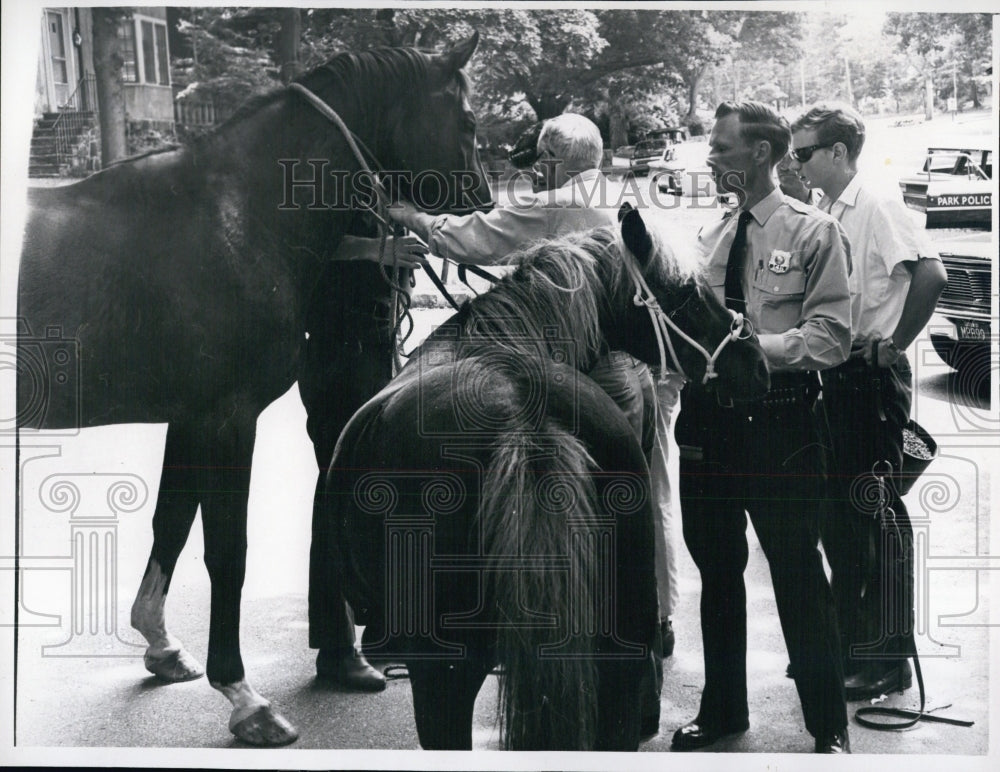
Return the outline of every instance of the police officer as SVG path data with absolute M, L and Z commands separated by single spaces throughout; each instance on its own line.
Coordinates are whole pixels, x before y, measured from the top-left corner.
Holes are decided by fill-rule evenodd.
M 814 406 L 818 391 L 817 370 L 842 363 L 850 348 L 849 256 L 846 240 L 834 218 L 781 193 L 775 186 L 774 169 L 790 147 L 789 124 L 768 106 L 757 102 L 725 103 L 717 107 L 708 160 L 720 191 L 735 194 L 740 208 L 698 234 L 710 282 L 719 299 L 752 321 L 771 370 L 771 389 L 761 403 L 732 402 L 694 383 L 684 387 L 675 435 L 680 451 L 680 495 L 684 539 L 702 578 L 701 617 L 706 681 L 698 715 L 673 734 L 673 750 L 696 750 L 749 727 L 746 674 L 746 594 L 743 573 L 748 560 L 747 512 L 769 564 L 779 616 L 807 726 L 819 753 L 850 753 L 838 632 L 833 600 L 818 548 L 819 501 L 816 493 L 825 467 Z

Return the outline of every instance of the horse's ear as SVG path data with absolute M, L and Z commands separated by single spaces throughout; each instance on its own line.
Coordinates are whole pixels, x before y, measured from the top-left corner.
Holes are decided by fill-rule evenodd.
M 624 243 L 637 259 L 643 268 L 648 263 L 653 249 L 653 243 L 638 209 L 631 208 L 623 214 L 620 210 L 621 230 Z
M 466 65 L 473 54 L 478 44 L 479 36 L 478 31 L 474 31 L 470 37 L 464 41 L 455 44 L 442 53 L 443 60 L 447 67 L 452 71 L 456 71 L 461 69 Z

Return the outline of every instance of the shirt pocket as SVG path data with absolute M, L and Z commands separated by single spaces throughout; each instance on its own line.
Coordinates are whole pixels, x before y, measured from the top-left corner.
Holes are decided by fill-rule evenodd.
M 760 317 L 767 330 L 778 332 L 798 326 L 801 320 L 801 311 L 805 296 L 808 275 L 803 264 L 804 252 L 792 252 L 787 262 L 787 270 L 781 273 L 772 270 L 768 265 L 768 261 L 762 261 L 754 270 L 753 281 L 754 295 L 760 307 Z

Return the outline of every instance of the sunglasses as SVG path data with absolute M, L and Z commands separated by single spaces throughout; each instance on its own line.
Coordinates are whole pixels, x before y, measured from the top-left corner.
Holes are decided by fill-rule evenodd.
M 834 143 L 828 144 L 816 144 L 792 150 L 791 155 L 798 163 L 805 163 L 809 161 L 816 150 L 826 148 L 832 147 Z

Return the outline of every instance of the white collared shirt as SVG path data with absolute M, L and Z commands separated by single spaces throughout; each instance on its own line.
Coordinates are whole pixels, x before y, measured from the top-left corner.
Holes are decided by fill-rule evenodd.
M 897 185 L 858 172 L 834 202 L 826 195 L 819 203 L 820 209 L 830 212 L 841 224 L 850 240 L 853 269 L 850 276 L 852 335 L 854 343 L 870 339 L 875 334 L 882 338 L 891 336 L 899 322 L 912 277 L 904 263 L 922 258 L 940 259 L 906 208 Z

